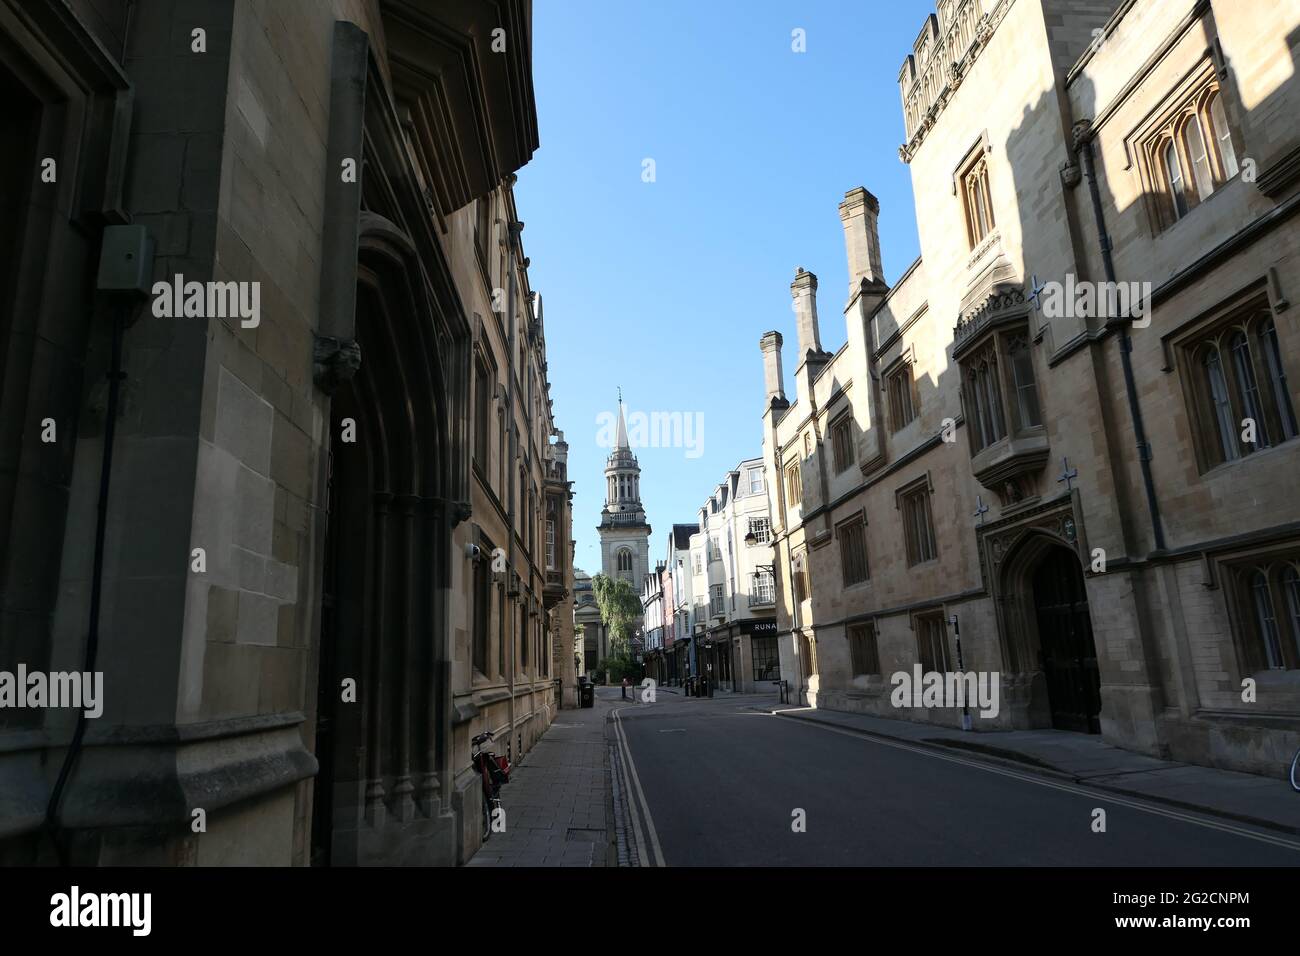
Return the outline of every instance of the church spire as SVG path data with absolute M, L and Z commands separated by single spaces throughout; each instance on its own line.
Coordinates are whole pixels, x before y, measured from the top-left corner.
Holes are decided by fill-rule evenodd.
M 621 386 L 618 391 L 618 417 L 616 443 L 616 450 L 630 450 L 621 394 Z

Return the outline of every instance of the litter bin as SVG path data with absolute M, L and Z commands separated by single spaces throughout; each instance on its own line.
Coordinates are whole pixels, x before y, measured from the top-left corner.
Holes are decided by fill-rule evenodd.
M 594 707 L 594 684 L 589 681 L 583 681 L 580 686 L 581 707 L 587 708 Z

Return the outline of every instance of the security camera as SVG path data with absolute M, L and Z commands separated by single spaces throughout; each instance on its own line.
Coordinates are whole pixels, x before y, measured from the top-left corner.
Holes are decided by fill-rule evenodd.
M 467 559 L 474 560 L 478 560 L 481 556 L 481 550 L 479 546 L 473 543 L 467 543 L 465 547 L 465 554 Z

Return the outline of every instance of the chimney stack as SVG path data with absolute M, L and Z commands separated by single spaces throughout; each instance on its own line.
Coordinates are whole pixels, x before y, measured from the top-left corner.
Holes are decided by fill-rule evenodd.
M 769 331 L 763 335 L 760 341 L 760 348 L 763 354 L 764 372 L 766 392 L 766 401 L 769 407 L 773 399 L 785 400 L 781 351 L 783 342 L 781 334 L 776 331 Z
M 820 342 L 816 302 L 817 279 L 815 275 L 799 266 L 790 288 L 796 315 L 800 366 L 806 361 L 809 352 L 821 354 L 822 350 Z
M 879 204 L 877 198 L 862 187 L 857 187 L 845 193 L 845 198 L 839 207 L 839 214 L 843 224 L 850 282 L 850 300 L 859 292 L 864 279 L 873 284 L 884 284 L 878 229 Z

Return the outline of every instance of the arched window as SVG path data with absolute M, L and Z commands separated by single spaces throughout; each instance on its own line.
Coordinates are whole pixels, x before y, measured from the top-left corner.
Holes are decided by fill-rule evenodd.
M 992 231 L 995 225 L 990 191 L 987 160 L 981 156 L 960 176 L 964 191 L 969 245 L 973 249 Z
M 1041 416 L 1037 398 L 1032 358 L 1026 337 L 1017 337 L 1011 341 L 1009 349 L 1013 382 L 1015 388 L 1020 427 L 1029 427 L 1041 424 Z
M 1205 200 L 1214 191 L 1214 179 L 1209 155 L 1199 116 L 1194 114 L 1184 125 L 1183 134 L 1185 151 L 1191 165 L 1192 178 L 1198 197 Z
M 1221 173 L 1225 180 L 1230 179 L 1238 173 L 1238 164 L 1221 96 L 1217 90 L 1209 100 L 1208 115 L 1220 163 Z
M 984 387 L 986 406 L 988 410 L 990 433 L 993 441 L 999 440 L 1005 436 L 1005 424 L 1000 400 L 998 375 L 996 359 L 990 355 L 981 377 L 981 381 Z
M 1247 337 L 1244 331 L 1238 330 L 1232 335 L 1229 345 L 1233 360 L 1234 371 L 1242 400 L 1245 416 L 1254 422 L 1256 443 L 1246 443 L 1246 453 L 1261 448 L 1269 447 L 1270 443 L 1267 426 L 1263 410 Z
M 1288 607 L 1292 636 L 1295 646 L 1296 656 L 1300 660 L 1300 572 L 1294 564 L 1287 564 L 1282 576 L 1282 584 Z
M 1298 433 L 1296 417 L 1292 406 L 1288 384 L 1280 353 L 1275 323 L 1270 315 L 1259 324 L 1257 335 L 1278 413 L 1283 440 L 1294 438 Z
M 633 566 L 633 557 L 630 549 L 624 548 L 617 551 L 617 572 L 627 580 L 631 581 Z
M 1174 212 L 1174 218 L 1178 219 L 1185 215 L 1188 209 L 1183 175 L 1175 143 L 1171 138 L 1166 144 L 1163 151 L 1163 157 L 1170 196 Z
M 1267 577 L 1263 571 L 1257 571 L 1251 577 L 1250 586 L 1253 597 L 1257 628 L 1264 645 L 1268 668 L 1285 668 L 1276 617 Z
M 1211 344 L 1205 350 L 1202 361 L 1205 372 L 1209 398 L 1213 408 L 1214 420 L 1224 461 L 1233 460 L 1239 457 L 1235 426 L 1228 389 L 1217 345 Z

